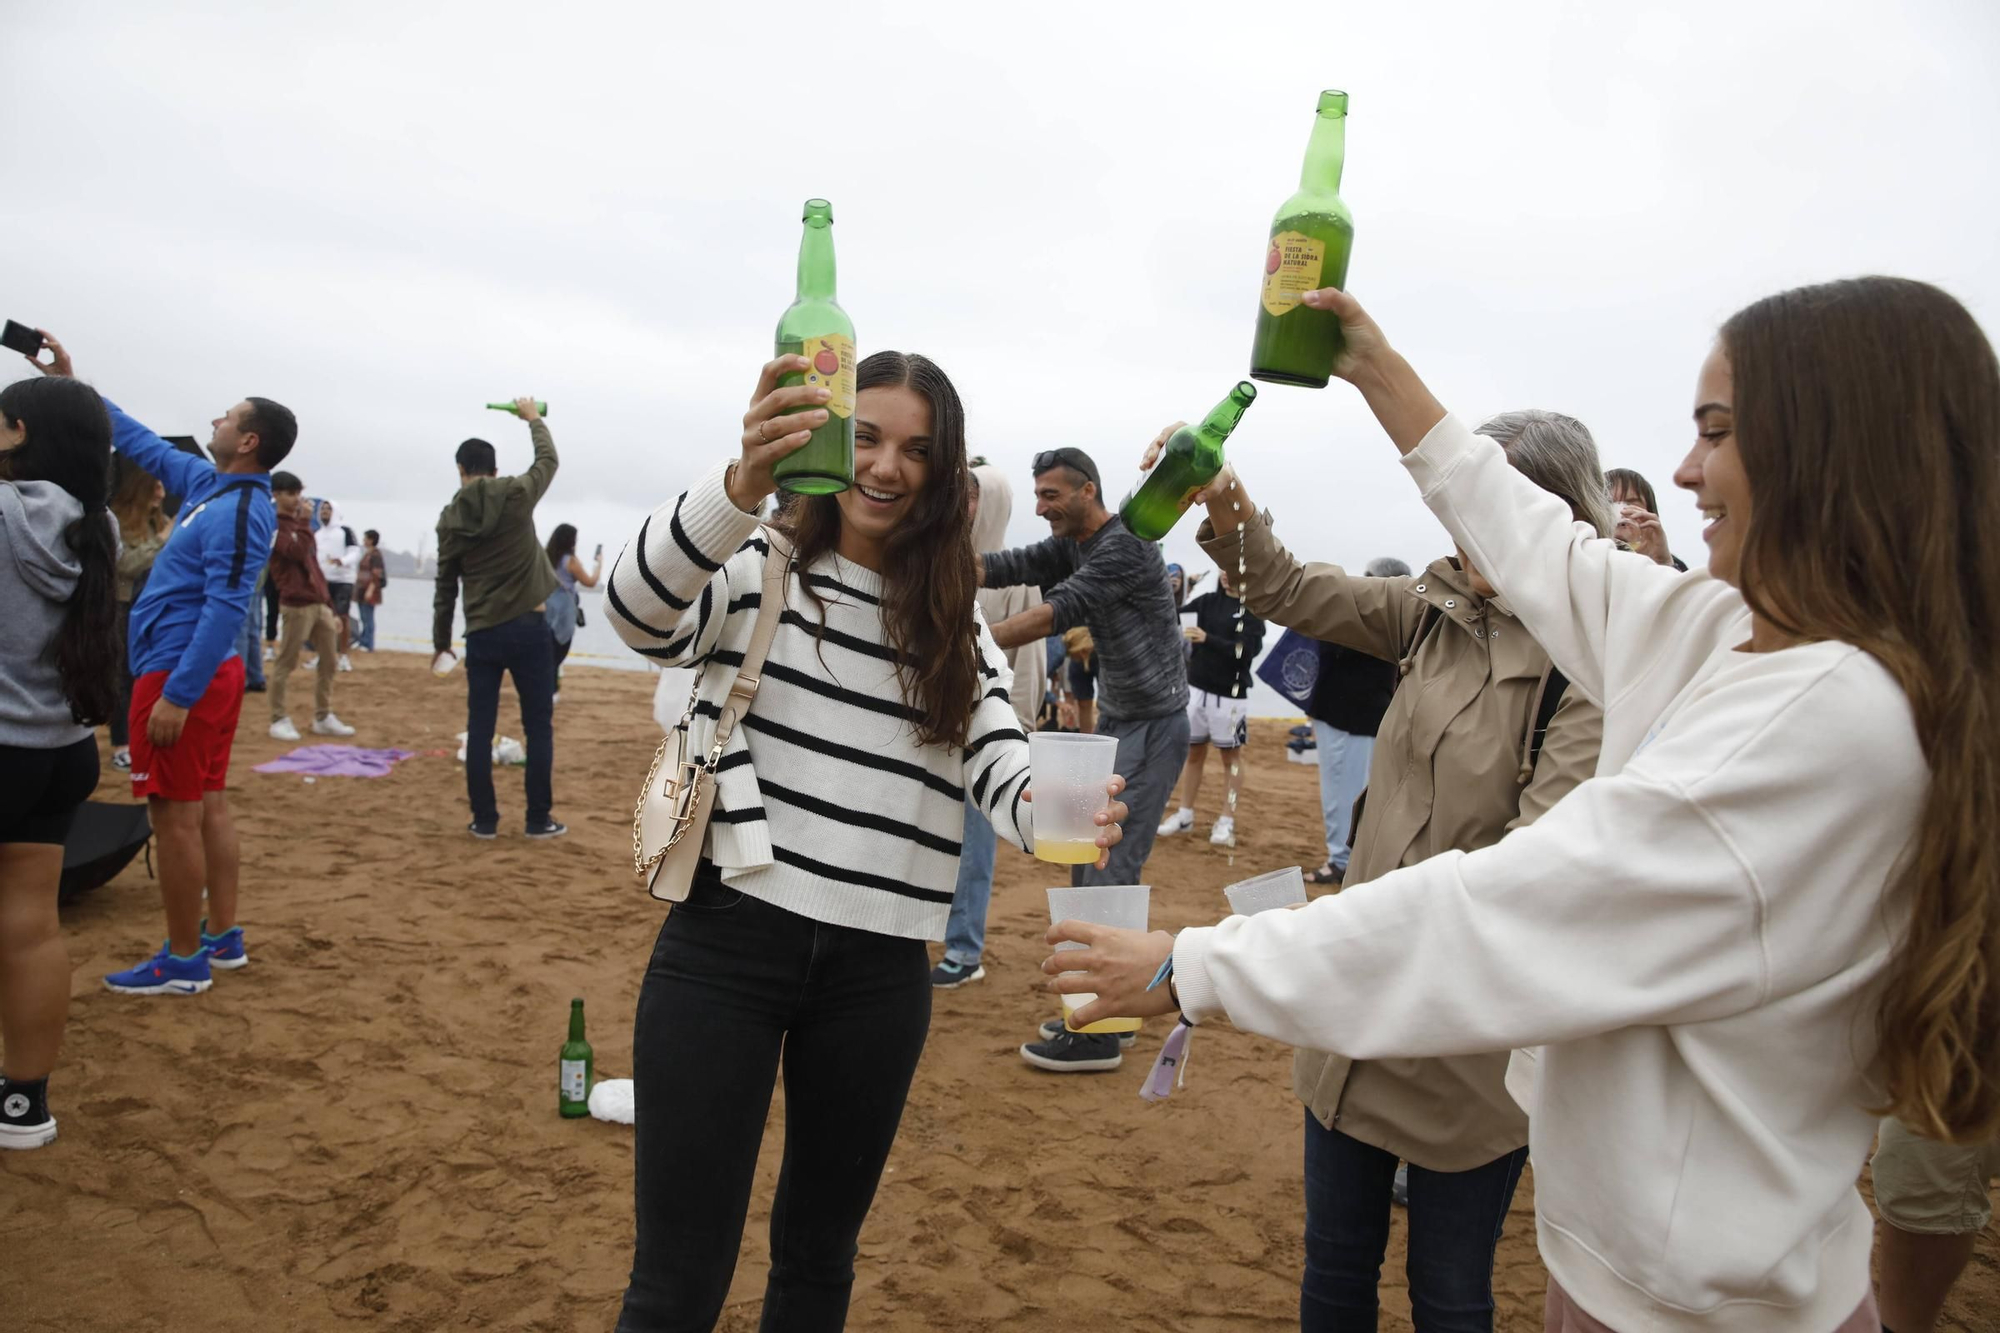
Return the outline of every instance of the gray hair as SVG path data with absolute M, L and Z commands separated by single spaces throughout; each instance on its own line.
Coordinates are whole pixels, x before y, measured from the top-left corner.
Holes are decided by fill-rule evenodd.
M 1477 432 L 1501 443 L 1514 467 L 1537 485 L 1567 502 L 1575 519 L 1593 526 L 1602 537 L 1611 537 L 1614 525 L 1596 445 L 1588 427 L 1572 417 L 1544 410 L 1530 409 L 1497 414 L 1477 428 Z
M 1376 558 L 1368 562 L 1364 572 L 1367 577 L 1408 577 L 1412 571 L 1406 563 L 1397 558 L 1384 556 Z

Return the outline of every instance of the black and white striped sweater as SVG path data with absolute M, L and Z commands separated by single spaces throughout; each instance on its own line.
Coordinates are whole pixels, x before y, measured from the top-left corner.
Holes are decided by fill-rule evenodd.
M 706 851 L 731 887 L 810 918 L 891 935 L 936 940 L 943 938 L 955 883 L 967 793 L 1009 843 L 1031 848 L 1028 742 L 1008 698 L 1012 672 L 975 608 L 968 632 L 978 634 L 983 660 L 981 697 L 966 701 L 972 717 L 967 748 L 918 744 L 880 619 L 881 576 L 829 554 L 803 573 L 826 604 L 825 636 L 817 642 L 818 612 L 794 573 L 786 582 L 786 604 L 751 712 L 734 733 L 721 759 Z M 705 753 L 733 671 L 749 644 L 758 610 L 767 544 L 758 534 L 758 519 L 737 509 L 725 491 L 726 464 L 654 513 L 614 563 L 607 587 L 611 623 L 630 647 L 664 666 L 714 664 L 701 672 L 694 740 Z

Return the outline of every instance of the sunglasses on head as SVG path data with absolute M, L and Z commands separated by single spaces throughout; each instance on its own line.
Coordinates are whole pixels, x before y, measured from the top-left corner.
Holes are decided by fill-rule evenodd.
M 1089 459 L 1078 450 L 1069 446 L 1038 452 L 1033 461 L 1033 474 L 1037 477 L 1058 466 L 1067 467 L 1077 472 L 1093 483 L 1097 481 L 1095 469 Z

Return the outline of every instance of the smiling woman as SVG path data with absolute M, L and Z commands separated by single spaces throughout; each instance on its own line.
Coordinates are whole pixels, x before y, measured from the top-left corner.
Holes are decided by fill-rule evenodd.
M 608 620 L 642 656 L 702 672 L 685 721 L 693 754 L 712 754 L 712 811 L 690 893 L 663 924 L 642 988 L 633 1045 L 637 1096 L 637 1251 L 619 1329 L 710 1329 L 729 1290 L 767 1109 L 781 1060 L 790 1104 L 785 1159 L 774 1204 L 765 1327 L 823 1331 L 843 1326 L 859 1236 L 928 1030 L 931 989 L 925 940 L 942 939 L 953 897 L 968 800 L 1016 847 L 1032 846 L 1027 738 L 1008 698 L 1012 672 L 977 612 L 962 406 L 945 372 L 922 357 L 882 351 L 858 367 L 854 485 L 837 494 L 796 499 L 779 528 L 760 530 L 756 513 L 774 490 L 773 465 L 803 446 L 826 419 L 824 387 L 779 385 L 804 359 L 785 355 L 765 366 L 744 421 L 740 452 L 655 513 L 614 565 L 607 588 Z M 775 633 L 742 725 L 714 746 L 720 718 L 763 618 Z M 1114 846 L 1125 807 L 1113 801 L 1097 843 Z M 784 561 L 783 579 L 765 584 L 769 561 Z M 765 607 L 766 586 L 782 589 L 783 607 Z

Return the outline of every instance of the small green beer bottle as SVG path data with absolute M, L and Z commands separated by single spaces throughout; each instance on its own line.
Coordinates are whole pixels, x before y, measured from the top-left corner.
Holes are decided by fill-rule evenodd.
M 1301 305 L 1301 294 L 1324 287 L 1345 287 L 1353 234 L 1352 216 L 1339 194 L 1343 161 L 1347 93 L 1331 90 L 1320 95 L 1317 120 L 1308 144 L 1299 190 L 1280 207 L 1273 222 L 1264 260 L 1262 289 L 1249 374 L 1256 380 L 1319 388 L 1326 385 L 1343 344 L 1337 315 Z
M 512 401 L 489 403 L 485 405 L 487 409 L 507 412 L 511 414 L 518 414 Z M 536 401 L 536 409 L 539 414 L 545 417 L 549 414 L 549 409 L 546 401 Z
M 824 495 L 846 490 L 854 480 L 854 422 L 856 359 L 853 325 L 836 300 L 836 271 L 830 202 L 813 198 L 805 202 L 795 301 L 781 317 L 774 342 L 777 355 L 802 355 L 810 364 L 807 371 L 784 376 L 780 385 L 810 384 L 831 389 L 830 399 L 823 406 L 831 415 L 805 446 L 777 463 L 773 472 L 781 489 L 808 495 Z
M 1145 541 L 1159 541 L 1168 534 L 1191 503 L 1194 496 L 1217 475 L 1223 464 L 1223 445 L 1257 395 L 1256 387 L 1248 382 L 1240 382 L 1197 427 L 1176 430 L 1154 465 L 1122 502 L 1118 512 L 1127 529 Z
M 568 1039 L 561 1048 L 559 1058 L 559 1112 L 565 1119 L 589 1116 L 588 1095 L 594 1080 L 594 1053 L 585 1039 L 584 1000 L 576 997 L 572 1002 L 569 1023 Z

